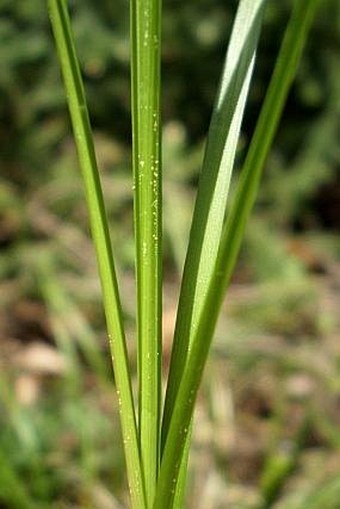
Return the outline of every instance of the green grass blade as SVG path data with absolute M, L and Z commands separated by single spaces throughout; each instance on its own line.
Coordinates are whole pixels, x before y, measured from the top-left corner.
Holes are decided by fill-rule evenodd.
M 301 52 L 317 6 L 317 0 L 302 0 L 296 2 L 281 48 L 265 101 L 245 163 L 234 204 L 225 227 L 213 275 L 199 321 L 179 388 L 170 424 L 162 461 L 158 486 L 154 505 L 154 509 L 170 509 L 173 505 L 164 503 L 169 498 L 169 494 L 180 469 L 181 457 L 178 453 L 184 446 L 191 421 L 196 398 L 224 293 L 236 260 L 246 221 L 254 201 L 259 180 L 284 104 L 290 85 L 293 79 Z
M 185 506 L 185 502 L 187 483 L 188 470 L 189 466 L 190 450 L 192 431 L 193 424 L 191 420 L 190 426 L 187 437 L 185 443 L 178 475 L 178 478 L 173 499 L 173 509 L 181 509 Z
M 49 11 L 62 71 L 75 138 L 79 160 L 84 182 L 92 235 L 96 250 L 109 338 L 117 388 L 123 437 L 127 464 L 127 471 L 132 503 L 134 509 L 141 509 L 145 507 L 144 483 L 139 451 L 136 422 L 129 370 L 129 366 L 122 319 L 121 307 L 109 233 L 102 192 L 85 97 L 78 61 L 76 55 L 67 8 L 65 0 L 49 0 Z
M 160 135 L 160 32 L 161 0 L 131 0 L 131 53 L 132 101 L 133 156 L 136 252 L 137 307 L 139 393 L 139 429 L 141 454 L 145 475 L 145 482 L 148 504 L 152 503 L 156 484 L 159 460 L 159 446 L 161 394 L 161 330 L 162 308 L 161 298 L 162 292 L 161 267 L 161 186 Z
M 192 224 L 181 289 L 164 412 L 162 431 L 162 445 L 164 446 L 175 399 L 183 372 L 191 339 L 196 333 L 199 315 L 203 305 L 216 260 L 225 213 L 230 180 L 239 136 L 240 128 L 247 97 L 262 20 L 264 7 L 266 0 L 242 0 L 239 5 L 229 44 L 219 92 L 213 113 L 209 131 Z
M 291 84 L 294 78 L 303 47 L 317 8 L 319 0 L 296 0 L 291 18 L 284 37 L 276 65 L 247 155 L 242 171 L 235 198 L 224 229 L 218 260 L 215 269 L 215 280 L 211 286 L 218 281 L 215 302 L 219 303 L 222 301 L 225 289 L 229 281 L 234 268 L 248 218 L 256 197 L 260 179 L 283 109 Z
M 225 211 L 229 186 L 244 108 L 249 87 L 265 2 L 252 2 L 246 1 L 240 3 L 229 44 L 219 92 L 211 121 L 194 215 L 192 225 L 181 290 L 165 405 L 162 430 L 162 446 L 164 446 L 175 399 L 183 372 L 191 338 L 194 334 L 198 316 L 201 311 L 209 281 L 215 264 Z M 181 467 L 173 507 L 182 507 L 184 499 L 189 445 L 191 433 L 189 431 Z

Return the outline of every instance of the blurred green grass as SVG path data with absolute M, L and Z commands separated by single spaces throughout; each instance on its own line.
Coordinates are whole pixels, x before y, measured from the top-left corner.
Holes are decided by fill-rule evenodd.
M 270 158 L 254 217 L 251 221 L 236 274 L 219 326 L 197 409 L 187 507 L 217 508 L 337 509 L 339 505 L 340 423 L 339 403 L 340 387 L 339 307 L 340 301 L 340 200 L 338 124 L 340 104 L 340 10 L 338 0 L 326 0 L 316 22 Z M 86 210 L 44 1 L 18 2 L 3 0 L 0 4 L 0 339 L 0 506 L 7 509 L 38 508 L 117 508 L 127 502 L 116 400 L 113 392 L 95 260 L 88 235 Z M 233 14 L 237 2 L 199 0 L 183 3 L 173 0 L 164 5 L 163 80 L 164 219 L 165 233 L 165 352 L 168 359 L 178 283 L 186 247 L 190 217 L 207 125 Z M 85 78 L 99 161 L 117 255 L 131 357 L 134 352 L 134 304 L 130 137 L 129 63 L 127 3 L 121 0 L 96 3 L 71 1 L 75 29 Z M 270 3 L 238 156 L 241 161 L 259 109 L 279 39 L 291 2 Z

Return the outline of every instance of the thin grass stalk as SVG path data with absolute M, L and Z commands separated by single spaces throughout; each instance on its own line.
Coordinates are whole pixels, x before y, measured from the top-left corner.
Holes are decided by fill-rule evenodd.
M 150 508 L 155 492 L 159 463 L 160 413 L 161 405 L 161 343 L 162 297 L 161 206 L 160 106 L 160 48 L 161 26 L 161 0 L 131 0 L 131 64 L 133 155 L 134 193 L 134 214 L 136 249 L 137 315 L 139 393 L 139 433 L 141 457 L 144 470 L 147 501 Z
M 179 453 L 184 447 L 193 412 L 197 394 L 224 294 L 235 264 L 246 222 L 255 199 L 259 181 L 283 108 L 291 83 L 294 77 L 299 59 L 318 4 L 318 0 L 302 0 L 296 2 L 281 47 L 272 78 L 243 169 L 235 200 L 224 229 L 213 277 L 209 288 L 188 359 L 180 384 L 170 424 L 162 461 L 154 509 L 174 509 L 172 503 L 167 501 L 173 485 L 178 476 L 182 458 Z
M 108 226 L 100 180 L 96 159 L 86 100 L 69 17 L 65 0 L 49 0 L 49 11 L 61 67 L 81 170 L 84 182 L 91 230 L 97 257 L 112 358 L 114 368 L 127 469 L 127 473 L 132 505 L 133 509 L 146 509 L 144 486 L 144 482 L 140 458 L 138 439 L 125 336 L 123 326 L 122 312 Z
M 162 427 L 162 448 L 164 447 L 175 400 L 184 369 L 191 342 L 197 330 L 198 321 L 215 265 L 225 213 L 230 180 L 236 152 L 240 128 L 247 97 L 266 0 L 240 0 L 227 52 L 220 88 L 214 108 L 207 141 L 192 223 L 180 294 L 167 388 Z

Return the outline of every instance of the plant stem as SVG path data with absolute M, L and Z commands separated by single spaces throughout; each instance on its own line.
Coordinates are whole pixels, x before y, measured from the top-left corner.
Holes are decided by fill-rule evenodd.
M 128 476 L 132 505 L 134 509 L 146 509 L 143 477 L 140 457 L 128 359 L 118 287 L 107 220 L 97 164 L 84 90 L 74 44 L 69 17 L 65 0 L 49 0 L 49 9 L 51 21 L 60 61 L 79 160 L 84 182 L 91 230 L 96 251 L 100 277 L 112 358 L 114 368 L 121 422 Z
M 159 462 L 159 448 L 161 393 L 161 329 L 162 309 L 161 230 L 161 172 L 160 149 L 160 64 L 161 0 L 131 0 L 131 49 L 132 105 L 133 157 L 134 183 L 134 203 L 136 250 L 137 310 L 139 393 L 139 430 L 141 455 L 145 478 L 147 504 L 151 507 L 155 491 Z
M 212 280 L 210 284 L 183 375 L 181 381 L 171 419 L 162 461 L 154 509 L 169 509 L 173 507 L 168 501 L 171 489 L 178 476 L 181 460 L 178 452 L 185 444 L 198 390 L 225 290 L 235 264 L 246 222 L 255 199 L 259 179 L 274 136 L 289 88 L 293 79 L 301 52 L 319 0 L 302 0 L 296 2 L 281 48 L 275 68 L 244 166 L 235 201 L 225 226 Z

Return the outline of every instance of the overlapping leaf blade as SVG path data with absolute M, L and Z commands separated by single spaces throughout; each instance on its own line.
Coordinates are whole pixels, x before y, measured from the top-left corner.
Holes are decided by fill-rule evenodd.
M 197 393 L 202 376 L 224 293 L 236 261 L 246 222 L 254 202 L 259 181 L 283 108 L 308 32 L 318 4 L 318 0 L 301 0 L 296 3 L 287 29 L 259 119 L 244 166 L 241 179 L 237 189 L 236 198 L 223 230 L 220 244 L 212 276 L 199 318 L 184 371 L 180 383 L 172 414 L 164 452 L 154 509 L 160 509 L 165 494 L 170 492 L 174 477 L 180 468 L 180 456 L 177 452 L 182 450 L 187 438 Z
M 244 0 L 240 2 L 229 44 L 220 87 L 212 117 L 207 142 L 192 224 L 182 283 L 174 341 L 163 421 L 162 440 L 164 446 L 174 402 L 183 371 L 191 340 L 196 331 L 198 320 L 215 264 L 225 213 L 230 182 L 244 109 L 253 68 L 256 49 L 266 0 Z

